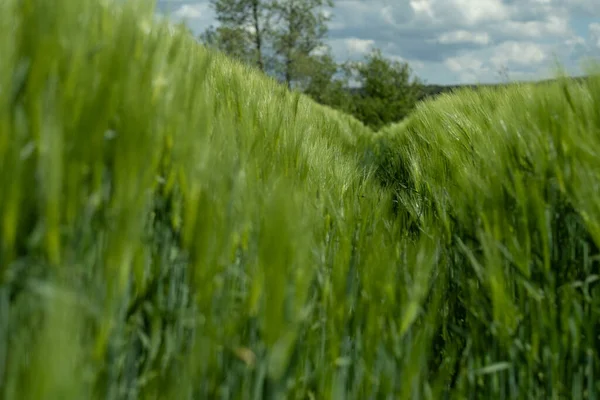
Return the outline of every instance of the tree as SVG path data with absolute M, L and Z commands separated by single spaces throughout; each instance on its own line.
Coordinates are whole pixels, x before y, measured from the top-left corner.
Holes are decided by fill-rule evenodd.
M 327 33 L 327 22 L 331 19 L 331 14 L 324 11 L 323 7 L 333 7 L 333 0 L 273 0 L 272 9 L 274 13 L 273 48 L 275 55 L 275 69 L 289 88 L 293 87 L 292 82 L 301 80 L 310 74 L 315 65 L 313 57 L 316 50 L 323 46 L 323 41 Z
M 388 124 L 401 121 L 415 106 L 422 88 L 420 81 L 416 78 L 410 80 L 411 70 L 408 64 L 390 60 L 385 58 L 379 49 L 375 49 L 365 57 L 363 62 L 348 63 L 348 67 L 354 74 L 356 79 L 360 85 L 360 89 L 355 96 L 353 114 L 366 125 L 377 130 Z
M 249 63 L 255 64 L 261 71 L 265 72 L 264 46 L 269 34 L 269 21 L 271 17 L 271 0 L 211 0 L 211 4 L 216 14 L 219 27 L 211 27 L 201 36 L 201 40 L 207 45 L 215 47 L 229 55 Z
M 314 71 L 321 62 L 314 53 L 323 46 L 323 40 L 327 32 L 326 22 L 331 18 L 331 12 L 325 12 L 324 7 L 333 7 L 333 0 L 210 0 L 220 26 L 216 28 L 211 27 L 200 36 L 202 42 L 244 62 L 257 65 L 260 70 L 274 75 L 286 83 L 290 89 L 292 85 L 302 87 L 306 85 Z
M 330 51 L 326 53 L 314 56 L 310 59 L 313 64 L 311 69 L 307 77 L 308 81 L 306 85 L 303 89 L 304 94 L 309 96 L 319 103 L 347 112 L 351 110 L 352 97 L 348 89 L 348 74 L 334 59 Z
M 212 26 L 200 36 L 200 40 L 206 45 L 215 48 L 231 57 L 246 63 L 254 64 L 254 53 L 251 48 L 248 47 L 247 38 L 248 40 L 247 34 L 240 29 L 232 28 L 221 26 L 216 29 Z

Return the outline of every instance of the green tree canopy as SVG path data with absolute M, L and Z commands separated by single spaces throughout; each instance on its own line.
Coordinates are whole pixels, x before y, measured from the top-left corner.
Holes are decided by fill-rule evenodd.
M 256 65 L 261 71 L 265 71 L 265 59 L 264 48 L 269 39 L 270 32 L 269 23 L 272 16 L 272 0 L 210 0 L 211 4 L 216 14 L 216 18 L 219 23 L 217 28 L 211 27 L 201 35 L 201 40 L 207 45 L 215 47 L 229 55 L 248 63 Z
M 348 87 L 348 72 L 339 64 L 335 60 L 330 50 L 324 53 L 310 58 L 312 65 L 305 77 L 306 79 L 302 88 L 303 92 L 321 104 L 327 105 L 340 110 L 347 111 L 351 111 L 352 96 Z
M 414 108 L 422 88 L 421 82 L 416 78 L 411 79 L 411 69 L 407 63 L 391 60 L 384 57 L 380 49 L 375 49 L 361 62 L 348 63 L 348 67 L 352 72 L 360 87 L 355 95 L 354 108 L 352 112 L 357 118 L 367 125 L 377 130 L 386 125 L 402 120 Z
M 326 11 L 326 7 L 333 7 L 333 0 L 273 0 L 272 5 L 274 13 L 273 44 L 276 70 L 288 87 L 291 87 L 293 82 L 298 82 L 311 75 L 314 67 L 319 64 L 313 61 L 314 52 L 322 47 L 328 30 L 327 23 L 331 17 L 331 13 Z

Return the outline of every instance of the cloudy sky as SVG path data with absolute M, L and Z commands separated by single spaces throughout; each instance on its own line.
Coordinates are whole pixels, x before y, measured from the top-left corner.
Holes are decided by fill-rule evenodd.
M 509 79 L 518 80 L 542 79 L 553 76 L 553 69 L 556 59 L 574 75 L 582 74 L 581 63 L 586 58 L 600 59 L 600 0 L 335 0 L 335 6 L 332 10 L 334 16 L 329 25 L 329 43 L 337 60 L 359 59 L 374 46 L 380 48 L 387 57 L 409 62 L 416 75 L 431 84 L 478 83 L 503 81 L 502 71 L 507 71 Z M 213 11 L 206 0 L 185 1 L 177 0 L 159 0 L 159 12 L 168 14 L 175 20 L 183 20 L 198 34 L 215 22 Z

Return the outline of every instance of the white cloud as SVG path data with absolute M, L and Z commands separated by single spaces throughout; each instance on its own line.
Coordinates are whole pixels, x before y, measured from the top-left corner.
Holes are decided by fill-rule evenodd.
M 466 23 L 470 25 L 488 21 L 496 21 L 506 19 L 508 16 L 508 10 L 502 1 L 503 0 L 452 0 L 451 2 L 455 3 L 455 7 L 459 9 L 463 15 Z
M 590 35 L 591 43 L 591 45 L 596 47 L 596 48 L 600 49 L 600 23 L 590 23 L 588 27 Z
M 586 40 L 583 38 L 579 36 L 574 36 L 569 38 L 564 41 L 564 45 L 570 47 L 586 45 Z
M 349 38 L 345 40 L 346 47 L 350 52 L 355 53 L 363 54 L 369 52 L 375 43 L 374 40 L 366 39 L 368 40 L 356 38 Z
M 471 53 L 467 53 L 459 56 L 447 58 L 444 62 L 444 64 L 448 69 L 456 74 L 460 83 L 473 83 L 478 81 L 489 75 L 490 69 L 485 64 L 481 58 Z
M 385 57 L 388 58 L 393 61 L 403 63 L 407 62 L 408 61 L 404 58 L 400 56 L 384 54 Z
M 534 42 L 522 42 L 511 41 L 500 44 L 496 47 L 490 60 L 493 65 L 497 67 L 501 67 L 510 65 L 529 66 L 541 63 L 547 59 L 547 55 L 541 46 Z
M 568 17 L 564 15 L 549 15 L 546 20 L 526 21 L 519 21 L 509 20 L 499 25 L 499 31 L 506 34 L 524 39 L 539 38 L 547 38 L 551 36 L 558 37 L 563 37 L 570 34 L 570 29 Z
M 174 17 L 182 19 L 198 19 L 204 17 L 206 13 L 207 5 L 205 4 L 184 4 L 176 10 L 173 14 Z
M 387 24 L 392 25 L 396 23 L 396 22 L 394 18 L 393 8 L 390 6 L 386 6 L 382 8 L 380 13 L 381 17 Z
M 486 32 L 471 32 L 464 30 L 455 30 L 457 31 L 447 32 L 442 34 L 438 36 L 438 42 L 444 44 L 450 44 L 471 43 L 484 45 L 490 43 L 490 35 Z
M 414 70 L 417 69 L 422 69 L 426 66 L 425 65 L 424 63 L 418 60 L 410 60 L 400 56 L 383 52 L 382 51 L 383 56 L 388 59 L 394 62 L 397 62 L 403 64 L 408 63 L 410 68 Z
M 444 23 L 457 24 L 471 26 L 485 22 L 504 20 L 509 16 L 509 8 L 500 0 L 411 0 L 410 5 L 415 15 L 421 19 L 428 20 L 433 23 L 444 24 Z
M 422 70 L 426 67 L 425 63 L 422 62 L 417 60 L 418 61 L 413 61 L 409 60 L 408 62 L 411 67 L 411 68 L 415 69 Z
M 483 61 L 472 54 L 465 54 L 460 56 L 455 57 L 451 57 L 445 60 L 445 64 L 451 71 L 455 72 L 474 71 L 478 71 L 484 68 L 483 65 Z
M 509 79 L 540 79 L 547 76 L 541 64 L 549 58 L 542 46 L 534 42 L 524 42 L 508 41 L 495 46 L 473 51 L 464 52 L 459 55 L 446 58 L 443 65 L 456 76 L 458 81 L 462 83 L 490 82 L 502 79 L 500 72 L 503 68 L 507 68 L 509 72 Z
M 410 0 L 410 5 L 412 9 L 416 16 L 424 16 L 429 19 L 434 19 L 435 15 L 433 9 L 433 2 L 435 1 L 429 0 Z
M 575 12 L 583 13 L 589 17 L 600 17 L 600 8 L 598 5 L 598 0 L 555 0 L 555 1 L 568 7 Z

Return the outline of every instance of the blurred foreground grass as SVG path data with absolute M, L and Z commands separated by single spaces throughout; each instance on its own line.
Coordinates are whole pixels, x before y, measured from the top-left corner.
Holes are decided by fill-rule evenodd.
M 375 135 L 351 118 L 318 105 L 251 70 L 202 48 L 182 31 L 157 20 L 144 2 L 4 0 L 0 6 L 0 399 L 215 399 L 282 399 L 597 398 L 600 392 L 598 269 L 600 234 L 600 78 L 577 84 L 563 80 L 544 87 L 523 86 L 446 96 L 422 105 L 408 120 Z

